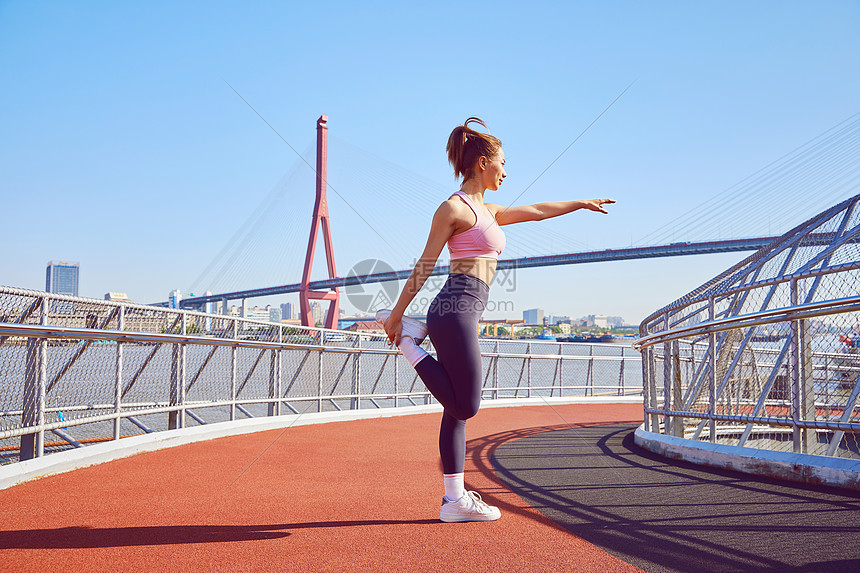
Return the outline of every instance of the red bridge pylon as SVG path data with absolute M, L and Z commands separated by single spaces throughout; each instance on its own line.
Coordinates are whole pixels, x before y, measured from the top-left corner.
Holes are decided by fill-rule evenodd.
M 326 178 L 327 160 L 327 115 L 321 115 L 317 122 L 316 197 L 300 292 L 300 312 L 303 326 L 315 326 L 310 305 L 310 299 L 330 301 L 329 308 L 324 327 L 329 328 L 337 328 L 339 315 L 339 291 L 337 287 L 327 291 L 312 291 L 309 287 L 311 271 L 313 263 L 318 231 L 321 224 L 324 241 L 329 278 L 337 278 L 331 234 L 331 225 L 326 196 L 327 182 Z

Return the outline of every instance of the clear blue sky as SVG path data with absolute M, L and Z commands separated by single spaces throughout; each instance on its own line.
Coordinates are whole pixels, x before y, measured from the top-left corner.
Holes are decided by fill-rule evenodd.
M 297 157 L 224 83 L 229 82 L 301 153 L 313 142 L 316 117 L 328 114 L 331 137 L 368 155 L 365 164 L 341 162 L 336 189 L 369 221 L 388 246 L 336 195 L 330 193 L 338 269 L 343 273 L 362 258 L 379 257 L 400 268 L 420 253 L 432 208 L 456 188 L 443 152 L 448 132 L 470 115 L 482 116 L 504 143 L 509 177 L 493 201 L 509 205 L 632 80 L 637 82 L 517 203 L 610 196 L 618 201 L 609 216 L 576 213 L 524 232 L 523 241 L 539 242 L 543 229 L 592 249 L 629 245 L 860 110 L 860 2 L 835 0 L 823 2 L 435 2 L 426 4 L 370 2 L 259 3 L 189 2 L 0 2 L 0 190 L 4 200 L 0 284 L 42 290 L 48 260 L 81 261 L 81 295 L 101 298 L 108 291 L 122 291 L 141 303 L 165 299 L 172 288 L 188 289 L 236 231 L 296 168 Z M 516 303 L 512 318 L 534 306 L 559 315 L 610 314 L 635 322 L 741 259 L 741 254 L 521 270 L 515 292 L 493 292 Z M 233 283 L 256 287 L 298 281 L 311 210 L 312 187 L 300 198 L 287 198 L 261 232 L 265 245 L 238 257 L 263 261 L 230 267 Z M 372 185 L 351 186 L 363 168 L 389 176 L 379 187 L 394 198 L 383 200 Z M 435 182 L 429 197 L 412 197 L 414 180 Z M 513 254 L 518 238 L 508 235 Z

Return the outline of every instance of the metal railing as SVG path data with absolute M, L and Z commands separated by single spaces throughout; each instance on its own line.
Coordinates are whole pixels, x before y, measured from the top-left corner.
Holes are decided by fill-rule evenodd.
M 816 455 L 860 458 L 860 298 L 857 294 L 860 275 L 860 212 L 856 209 L 860 196 L 856 196 L 814 217 L 693 292 L 645 319 L 640 326 L 640 338 L 635 345 L 642 353 L 646 431 L 716 443 Z
M 0 461 L 14 462 L 90 443 L 200 424 L 265 416 L 369 408 L 388 408 L 432 403 L 432 398 L 409 363 L 379 335 L 268 323 L 235 317 L 50 294 L 0 287 Z M 630 346 L 482 339 L 483 399 L 641 394 L 641 357 Z

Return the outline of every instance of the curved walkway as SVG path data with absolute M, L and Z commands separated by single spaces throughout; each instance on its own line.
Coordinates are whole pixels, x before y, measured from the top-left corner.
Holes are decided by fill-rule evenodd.
M 489 523 L 444 524 L 438 521 L 441 486 L 436 439 L 440 415 L 433 414 L 311 425 L 218 439 L 139 455 L 34 481 L 0 491 L 0 569 L 14 571 L 415 571 L 636 571 L 640 570 L 576 536 L 538 512 L 496 477 L 490 459 L 497 447 L 517 438 L 553 430 L 638 422 L 643 417 L 640 405 L 574 405 L 485 408 L 468 424 L 467 487 L 481 491 L 486 500 L 502 508 L 503 519 Z
M 539 433 L 500 445 L 491 458 L 497 474 L 511 489 L 573 534 L 598 545 L 618 557 L 650 572 L 809 571 L 833 573 L 860 571 L 860 496 L 856 492 L 800 485 L 721 470 L 710 469 L 654 455 L 632 443 L 636 425 L 578 427 Z

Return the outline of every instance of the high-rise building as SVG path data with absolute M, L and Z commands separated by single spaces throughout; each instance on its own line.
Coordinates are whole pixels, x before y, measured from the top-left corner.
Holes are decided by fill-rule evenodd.
M 47 264 L 46 275 L 46 285 L 45 290 L 51 293 L 79 296 L 79 275 L 80 267 L 79 263 L 71 263 L 63 261 L 52 261 Z
M 325 316 L 325 312 L 323 308 L 319 303 L 314 302 L 310 304 L 311 308 L 311 311 L 314 323 L 314 325 L 320 324 L 324 324 Z
M 174 289 L 176 290 L 171 291 L 169 295 L 169 308 L 173 308 L 175 309 L 180 308 L 180 303 L 182 299 L 181 291 L 178 289 Z
M 523 319 L 526 325 L 542 325 L 544 317 L 544 310 L 536 308 L 534 309 L 523 310 Z
M 282 319 L 291 320 L 296 318 L 295 313 L 296 309 L 293 303 L 287 302 L 289 303 L 282 303 L 280 306 Z
M 266 310 L 267 309 L 269 313 L 269 319 L 268 317 L 269 322 L 280 323 L 282 316 L 281 309 L 267 304 Z

